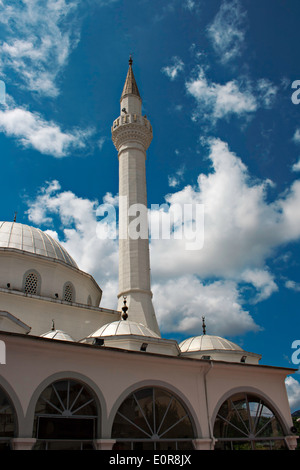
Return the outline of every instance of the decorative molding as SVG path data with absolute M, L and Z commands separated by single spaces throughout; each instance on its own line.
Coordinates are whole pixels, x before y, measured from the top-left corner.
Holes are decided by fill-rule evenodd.
M 147 150 L 152 140 L 153 136 L 151 126 L 135 123 L 128 123 L 124 124 L 120 124 L 112 129 L 112 139 L 115 146 L 118 151 L 120 150 L 121 146 L 129 142 L 136 142 L 140 144 Z M 150 124 L 148 120 L 147 123 Z

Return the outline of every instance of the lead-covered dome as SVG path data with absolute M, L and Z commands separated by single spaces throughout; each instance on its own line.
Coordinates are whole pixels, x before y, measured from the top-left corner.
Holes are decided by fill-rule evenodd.
M 257 364 L 261 358 L 261 355 L 260 355 L 246 351 L 236 344 L 224 338 L 217 336 L 202 334 L 204 335 L 189 338 L 183 341 L 178 345 L 182 356 L 186 356 L 199 359 L 220 361 L 233 362 Z
M 101 327 L 96 331 L 89 336 L 89 338 L 98 338 L 111 336 L 134 335 L 146 337 L 150 337 L 159 338 L 157 334 L 143 324 L 127 320 L 120 320 L 105 325 Z
M 41 335 L 42 338 L 55 339 L 55 340 L 68 341 L 74 342 L 74 339 L 67 333 L 61 330 L 60 330 L 53 329 Z
M 199 336 L 189 338 L 180 343 L 179 347 L 180 347 L 181 352 L 204 351 L 223 350 L 240 351 L 244 351 L 241 347 L 234 343 L 224 338 L 218 336 L 206 335 L 207 334 Z
M 46 233 L 37 228 L 14 222 L 6 222 L 0 221 L 0 249 L 15 249 L 30 253 L 44 256 L 48 258 L 59 260 L 69 265 L 78 268 L 77 264 L 64 248 L 54 239 Z
M 112 348 L 123 349 L 130 351 L 135 351 L 159 354 L 173 356 L 178 356 L 179 352 L 178 343 L 174 340 L 162 339 L 159 335 L 146 326 L 140 323 L 128 320 L 122 319 L 103 325 L 96 331 L 80 341 L 80 342 L 98 346 L 103 346 Z

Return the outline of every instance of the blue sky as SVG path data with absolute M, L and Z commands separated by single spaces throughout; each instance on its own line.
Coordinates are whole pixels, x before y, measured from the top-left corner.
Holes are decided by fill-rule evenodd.
M 299 317 L 300 280 L 299 261 L 300 245 L 300 107 L 297 103 L 297 89 L 291 86 L 300 76 L 297 46 L 300 5 L 297 0 L 118 0 L 1 0 L 0 5 L 0 77 L 6 88 L 5 103 L 0 104 L 1 186 L 1 220 L 12 220 L 16 211 L 18 222 L 31 224 L 46 230 L 63 243 L 82 269 L 91 273 L 104 291 L 102 307 L 115 308 L 117 291 L 117 239 L 97 237 L 97 209 L 107 203 L 118 207 L 118 158 L 111 140 L 111 124 L 119 114 L 119 101 L 127 71 L 129 54 L 133 55 L 133 68 L 143 102 L 143 112 L 152 122 L 154 137 L 147 156 L 148 205 L 202 204 L 204 208 L 204 244 L 201 250 L 188 252 L 182 244 L 164 240 L 151 240 L 151 263 L 153 300 L 163 336 L 181 339 L 201 333 L 202 315 L 206 317 L 207 333 L 225 336 L 248 350 L 262 354 L 262 364 L 298 368 L 292 361 L 292 343 L 300 338 Z M 292 409 L 300 409 L 300 378 L 298 372 L 286 381 Z

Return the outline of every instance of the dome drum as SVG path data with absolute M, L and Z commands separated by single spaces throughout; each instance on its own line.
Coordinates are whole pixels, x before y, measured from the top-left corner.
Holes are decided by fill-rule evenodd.
M 91 275 L 80 270 L 75 262 L 63 247 L 51 237 L 40 230 L 26 225 L 8 222 L 0 222 L 0 254 L 1 258 L 0 283 L 1 288 L 25 293 L 27 295 L 41 296 L 46 298 L 98 307 L 102 296 L 102 291 Z

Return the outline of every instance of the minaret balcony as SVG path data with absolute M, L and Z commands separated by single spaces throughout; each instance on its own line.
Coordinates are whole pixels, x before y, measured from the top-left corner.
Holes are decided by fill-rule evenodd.
M 137 114 L 124 113 L 115 120 L 111 129 L 113 143 L 119 151 L 120 146 L 127 141 L 135 140 L 143 145 L 146 150 L 149 146 L 152 139 L 152 127 L 149 121 L 146 116 L 142 116 Z
M 146 116 L 142 116 L 137 114 L 130 114 L 124 113 L 115 120 L 111 129 L 112 133 L 117 127 L 121 125 L 132 124 L 139 124 L 143 126 L 145 126 L 150 130 L 152 131 L 152 127 L 149 120 L 148 120 Z

